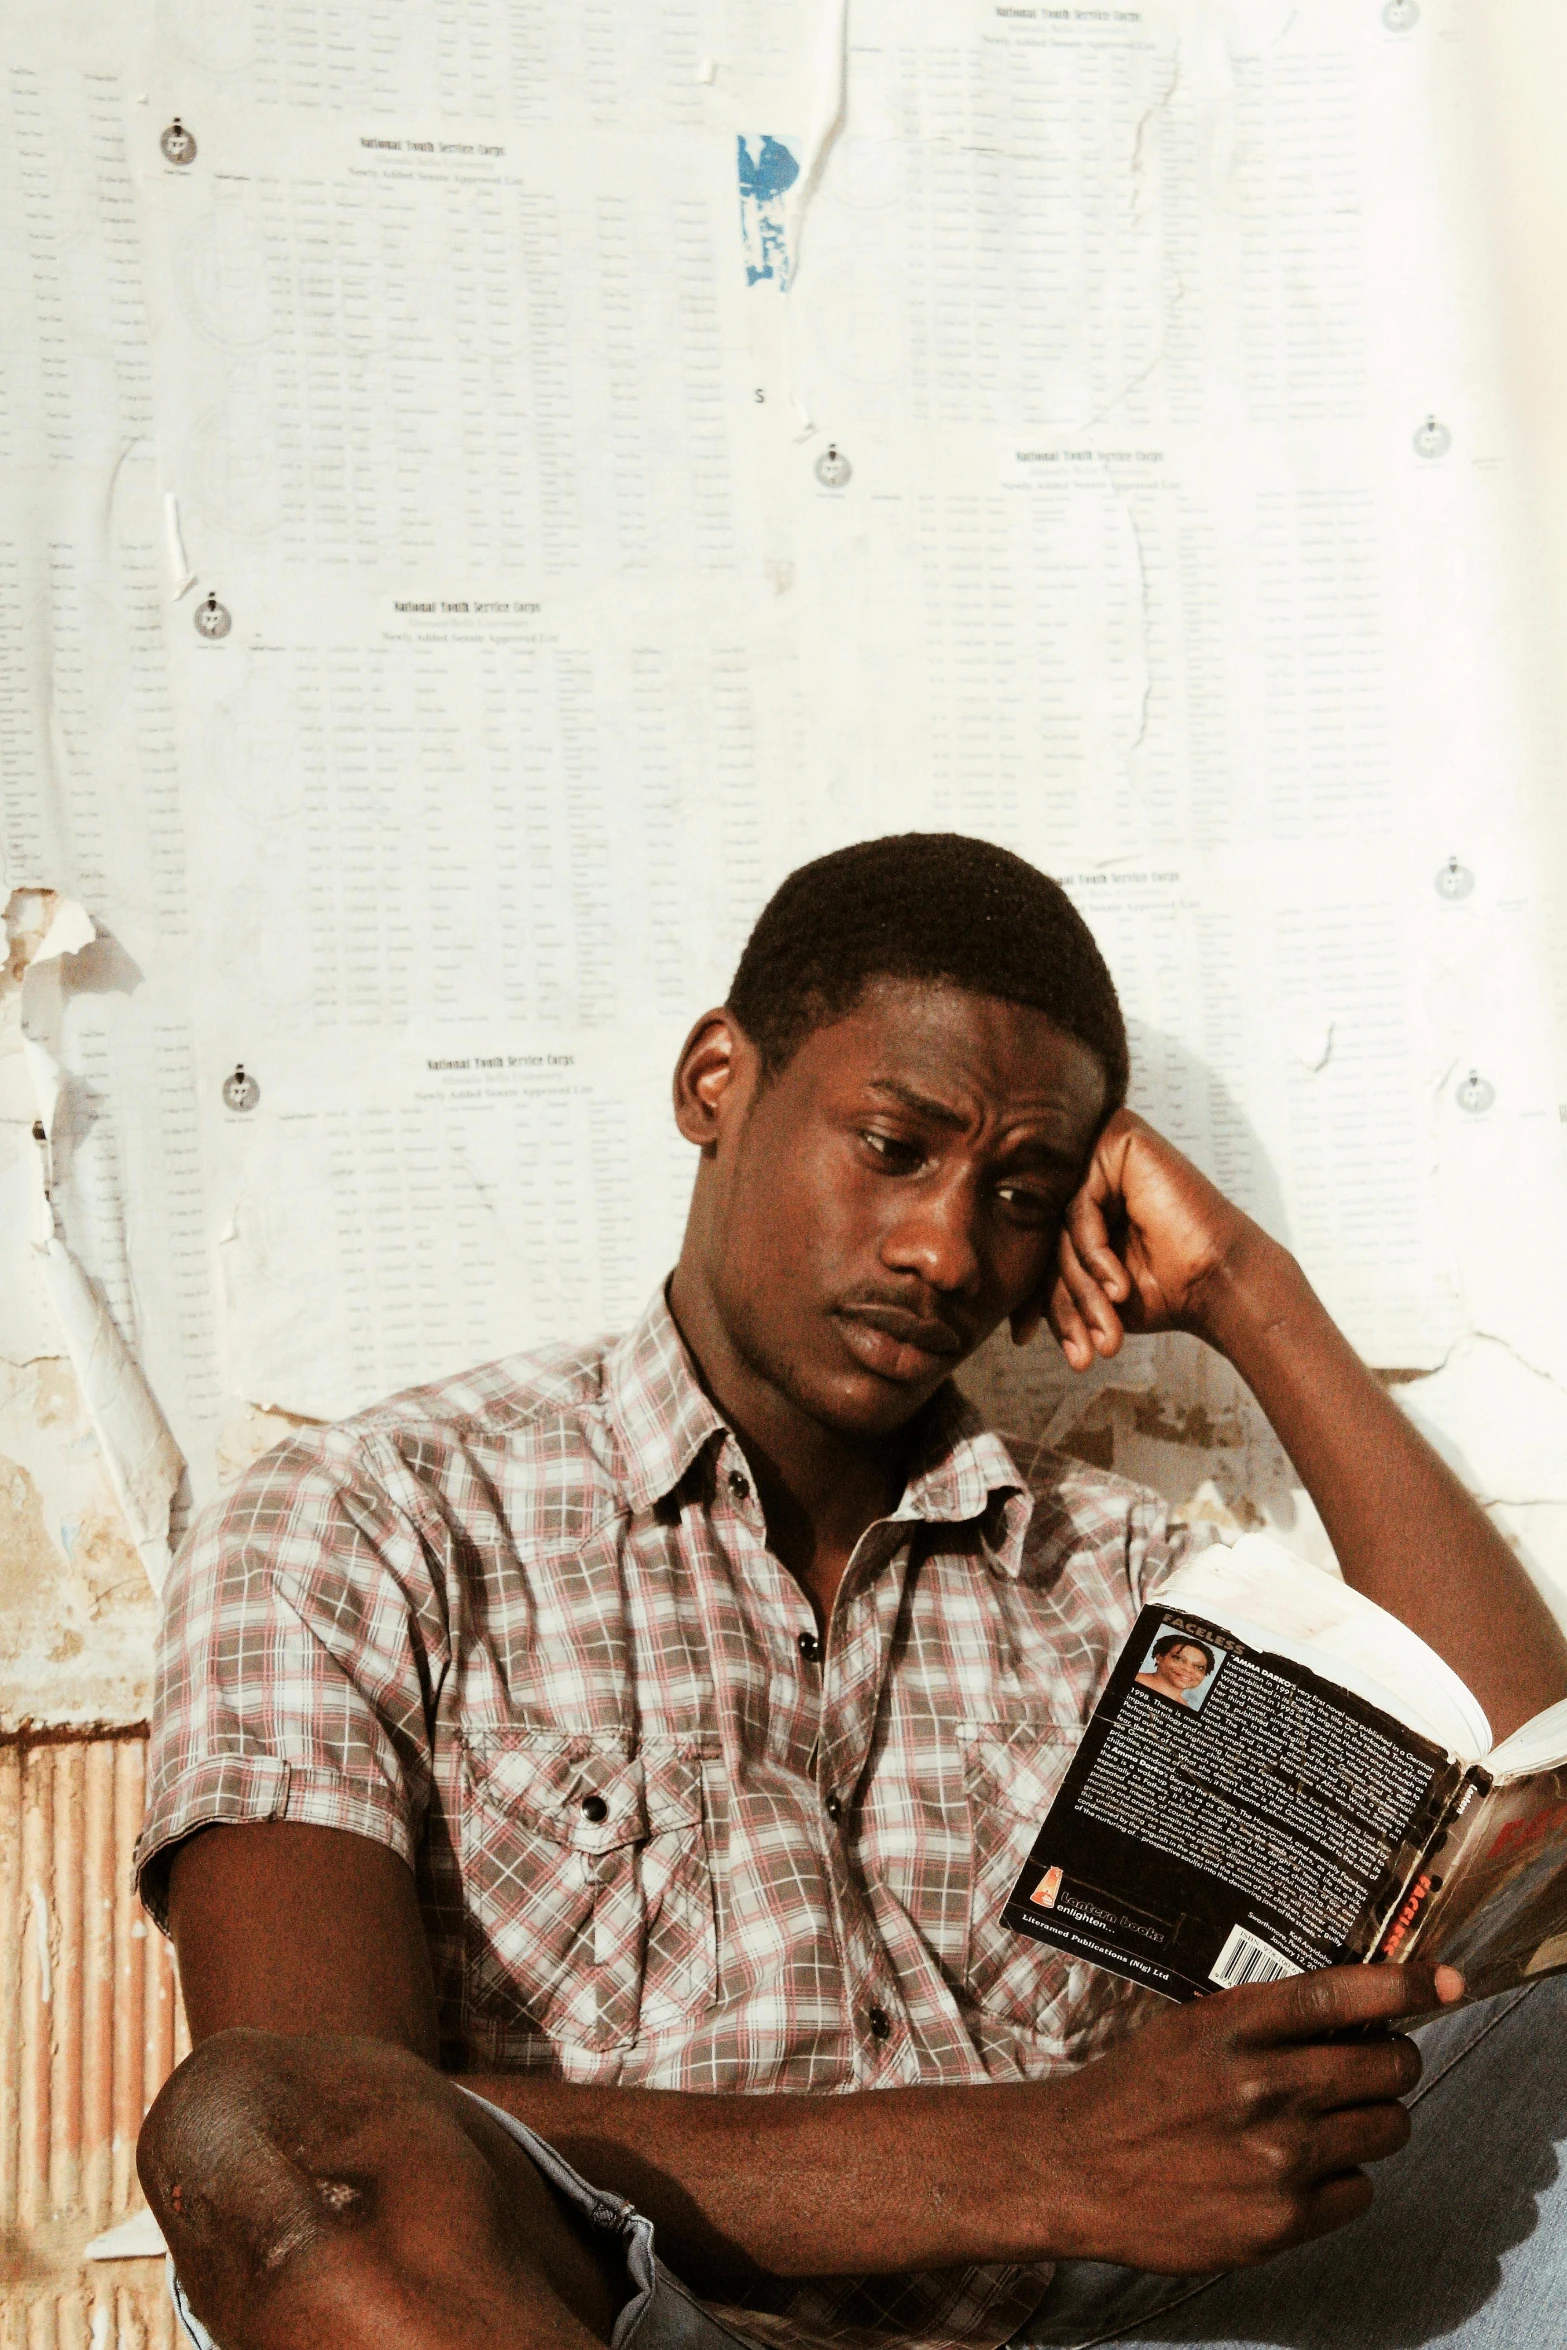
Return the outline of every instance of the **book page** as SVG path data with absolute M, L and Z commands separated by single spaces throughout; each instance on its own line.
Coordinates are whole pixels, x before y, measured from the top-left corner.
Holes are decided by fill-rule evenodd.
M 1161 1599 L 1202 1612 L 1246 1639 L 1269 1645 L 1387 1711 L 1455 1757 L 1474 1763 L 1488 1758 L 1491 1728 L 1477 1700 L 1445 1660 L 1405 1624 L 1342 1580 L 1307 1565 L 1264 1536 L 1247 1535 L 1231 1546 L 1217 1544 L 1203 1550 L 1161 1587 Z
M 1482 1999 L 1567 1966 L 1567 1772 L 1546 1770 L 1499 1785 L 1469 1806 L 1460 1823 L 1427 1859 L 1382 1944 L 1388 1955 L 1455 1966 L 1463 1973 L 1469 1998 Z

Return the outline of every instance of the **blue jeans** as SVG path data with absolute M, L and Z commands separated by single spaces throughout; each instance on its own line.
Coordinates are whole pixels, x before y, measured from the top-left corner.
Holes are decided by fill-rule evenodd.
M 1417 2032 L 1427 2067 L 1413 2098 L 1413 2136 L 1402 2154 L 1375 2168 L 1376 2200 L 1368 2213 L 1348 2227 L 1259 2267 L 1194 2282 L 1090 2262 L 1063 2263 L 1041 2308 L 1006 2350 L 1081 2350 L 1111 2342 L 1132 2350 L 1172 2344 L 1207 2345 L 1214 2350 L 1404 2350 L 1548 2350 L 1567 2341 L 1567 2190 L 1561 2186 L 1557 2148 L 1567 2140 L 1567 1976 L 1441 2018 Z M 615 2326 L 611 2350 L 751 2350 L 751 2345 L 703 2308 L 654 2254 L 652 2225 L 619 2198 L 586 2184 L 544 2141 L 495 2107 L 488 2107 L 563 2197 L 622 2235 L 631 2294 Z M 170 2268 L 171 2288 L 184 2336 L 200 2350 L 214 2347 L 188 2307 Z

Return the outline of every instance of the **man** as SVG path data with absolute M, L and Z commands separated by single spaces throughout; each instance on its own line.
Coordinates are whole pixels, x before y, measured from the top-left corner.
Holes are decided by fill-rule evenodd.
M 1312 1493 L 1348 1576 L 1446 1654 L 1505 1732 L 1567 1691 L 1564 1643 L 1503 1541 L 1360 1365 L 1288 1256 L 1125 1107 L 1126 1041 L 1109 974 L 1063 893 L 1014 856 L 955 836 L 911 836 L 858 846 L 796 872 L 760 917 L 725 1005 L 697 1021 L 675 1073 L 675 1116 L 700 1158 L 680 1263 L 636 1330 L 616 1344 L 504 1362 L 279 1447 L 201 1520 L 171 1583 L 140 1866 L 146 1898 L 173 1926 L 196 2052 L 161 2095 L 142 2136 L 142 2175 L 177 2265 L 185 2330 L 226 2350 L 475 2350 L 481 2345 L 989 2345 L 1100 2340 L 1132 2321 L 1222 2335 L 1253 2278 L 1277 2294 L 1247 2339 L 1279 2340 L 1277 2313 L 1332 2311 L 1312 2240 L 1350 2223 L 1358 2324 L 1389 2261 L 1363 2166 L 1405 2150 L 1389 2174 L 1424 2211 L 1454 2132 L 1419 2124 L 1473 2080 L 1483 2110 L 1529 2034 L 1538 2135 L 1555 1986 L 1443 2022 L 1438 2087 L 1409 2120 L 1419 2054 L 1392 2026 L 1430 2017 L 1462 1990 L 1450 1969 L 1337 1969 L 1176 2009 L 1000 1927 L 1000 1907 L 1136 1611 L 1183 1553 L 1155 1496 L 1048 1456 L 1025 1472 L 958 1399 L 950 1375 L 1003 1320 L 1022 1344 L 1046 1317 L 1075 1368 L 1116 1352 L 1123 1329 L 1185 1328 L 1222 1350 L 1252 1385 Z M 1485 2268 L 1533 2149 L 1505 2150 L 1489 2204 L 1457 2134 Z

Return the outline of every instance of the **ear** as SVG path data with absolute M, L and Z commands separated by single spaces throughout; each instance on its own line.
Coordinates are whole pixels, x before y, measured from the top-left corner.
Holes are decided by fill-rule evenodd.
M 673 1108 L 680 1134 L 712 1158 L 724 1129 L 743 1114 L 754 1094 L 760 1064 L 756 1050 L 727 1008 L 719 1007 L 704 1014 L 690 1032 L 678 1059 L 673 1082 Z

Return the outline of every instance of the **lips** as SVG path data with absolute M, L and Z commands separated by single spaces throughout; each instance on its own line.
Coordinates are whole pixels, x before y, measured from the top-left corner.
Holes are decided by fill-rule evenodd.
M 913 1382 L 927 1377 L 933 1369 L 964 1354 L 963 1339 L 945 1323 L 895 1306 L 865 1303 L 838 1307 L 837 1316 L 849 1346 L 860 1361 L 881 1376 L 901 1382 Z

